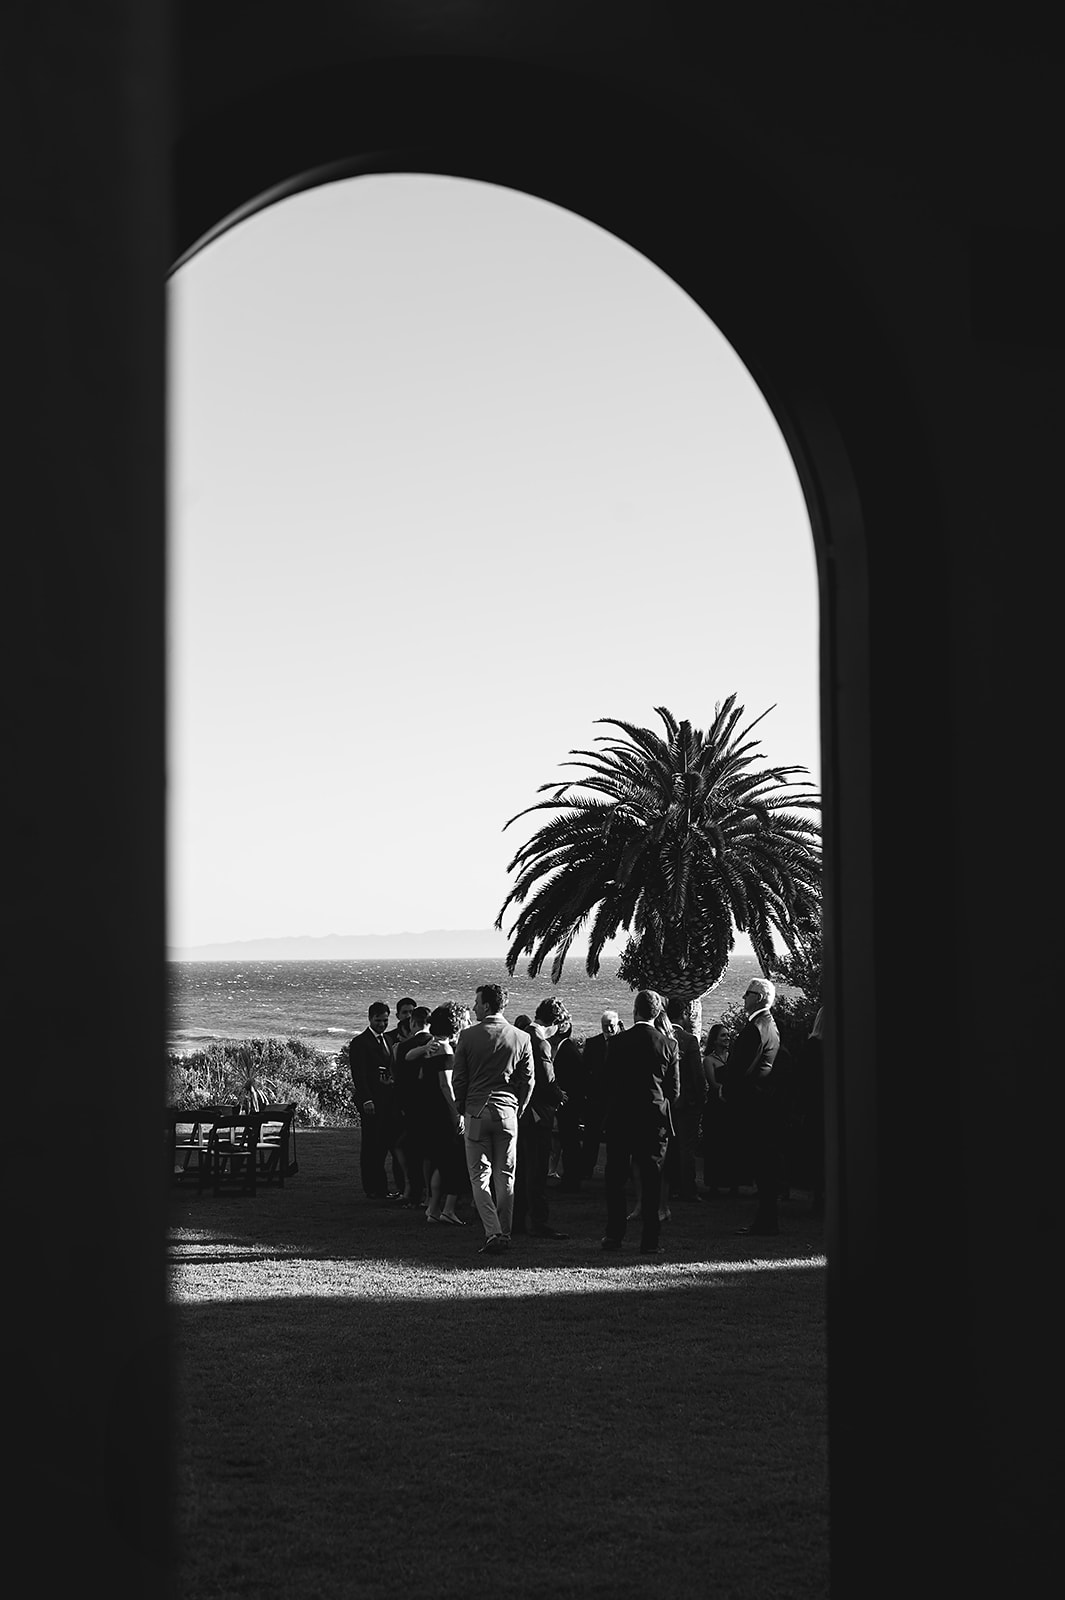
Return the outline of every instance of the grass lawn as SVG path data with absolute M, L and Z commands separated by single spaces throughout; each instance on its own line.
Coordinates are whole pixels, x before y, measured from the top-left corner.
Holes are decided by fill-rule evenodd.
M 358 1181 L 358 1130 L 342 1128 L 298 1132 L 299 1175 L 253 1199 L 174 1192 L 171 1233 L 173 1338 L 176 1357 L 178 1588 L 209 1600 L 273 1592 L 292 1600 L 466 1599 L 472 1589 L 491 1597 L 718 1597 L 722 1600 L 818 1600 L 829 1592 L 823 1230 L 805 1195 L 781 1205 L 781 1237 L 748 1242 L 733 1232 L 754 1213 L 752 1197 L 672 1207 L 664 1262 L 645 1263 L 635 1253 L 635 1225 L 620 1256 L 599 1251 L 606 1207 L 601 1176 L 576 1196 L 551 1194 L 551 1223 L 573 1235 L 568 1242 L 527 1239 L 502 1258 L 480 1258 L 481 1228 L 428 1225 L 420 1212 L 364 1199 Z

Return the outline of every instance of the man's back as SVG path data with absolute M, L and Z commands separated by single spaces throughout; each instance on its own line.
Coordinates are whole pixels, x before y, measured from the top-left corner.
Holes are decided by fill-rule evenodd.
M 607 1073 L 608 1108 L 626 1118 L 654 1110 L 662 1114 L 679 1096 L 679 1050 L 676 1040 L 668 1037 L 649 1024 L 638 1023 L 611 1040 Z
M 456 1102 L 461 1112 L 468 1107 L 478 1114 L 487 1099 L 513 1101 L 519 1113 L 523 1111 L 532 1091 L 533 1069 L 530 1037 L 509 1024 L 501 1015 L 488 1017 L 460 1033 L 455 1052 L 453 1083 Z

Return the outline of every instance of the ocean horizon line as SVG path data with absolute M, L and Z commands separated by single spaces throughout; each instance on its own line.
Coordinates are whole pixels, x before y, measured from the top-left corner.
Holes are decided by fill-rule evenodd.
M 495 929 L 432 929 L 419 932 L 408 931 L 393 934 L 301 935 L 212 942 L 193 946 L 167 946 L 167 962 L 223 961 L 380 960 L 462 959 L 504 961 L 511 942 Z M 611 941 L 602 953 L 604 961 L 620 956 L 624 940 Z M 572 945 L 567 958 L 579 961 L 586 959 L 588 946 Z M 733 953 L 738 956 L 754 953 L 739 942 Z

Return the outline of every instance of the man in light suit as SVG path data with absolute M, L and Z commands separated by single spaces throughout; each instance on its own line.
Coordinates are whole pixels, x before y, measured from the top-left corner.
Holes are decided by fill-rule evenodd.
M 506 993 L 499 984 L 489 983 L 478 987 L 473 1008 L 478 1022 L 460 1033 L 455 1050 L 452 1084 L 460 1129 L 464 1132 L 466 1157 L 474 1202 L 486 1234 L 480 1253 L 497 1254 L 510 1249 L 519 1117 L 529 1103 L 533 1088 L 533 1064 L 530 1037 L 504 1020 Z
M 355 1103 L 359 1112 L 361 1125 L 360 1166 L 362 1184 L 367 1198 L 382 1199 L 395 1197 L 388 1189 L 385 1167 L 386 1156 L 392 1151 L 393 1177 L 399 1178 L 399 1160 L 394 1149 L 398 1132 L 398 1112 L 395 1095 L 392 1051 L 385 1037 L 390 1009 L 385 1002 L 374 1002 L 369 1008 L 369 1026 L 351 1040 L 349 1047 L 349 1064 L 353 1081 Z
M 778 1231 L 778 1195 L 782 1177 L 781 1114 L 772 1073 L 780 1048 L 780 1036 L 771 1010 L 777 992 L 772 981 L 758 978 L 751 980 L 742 1000 L 747 1020 L 730 1049 L 720 1076 L 725 1100 L 735 1111 L 742 1143 L 750 1153 L 757 1190 L 757 1208 L 752 1224 L 737 1231 L 749 1235 L 776 1235 Z
M 606 1089 L 605 1133 L 607 1150 L 605 1180 L 607 1208 L 606 1232 L 600 1244 L 604 1250 L 620 1250 L 626 1229 L 626 1186 L 630 1164 L 635 1162 L 640 1182 L 640 1253 L 659 1257 L 659 1217 L 662 1169 L 672 1128 L 672 1108 L 679 1096 L 679 1049 L 674 1036 L 660 1032 L 655 1023 L 663 1008 L 662 998 L 652 990 L 639 990 L 634 999 L 632 1028 L 611 1039 Z

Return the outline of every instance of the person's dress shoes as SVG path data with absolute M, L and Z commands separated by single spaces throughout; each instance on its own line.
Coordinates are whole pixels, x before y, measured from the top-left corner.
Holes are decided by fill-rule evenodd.
M 534 1236 L 556 1240 L 566 1240 L 570 1237 L 567 1233 L 560 1231 L 548 1226 L 534 1226 L 530 1230 Z
M 603 1237 L 600 1242 L 600 1248 L 605 1251 L 622 1251 L 622 1241 L 613 1239 L 609 1237 Z

